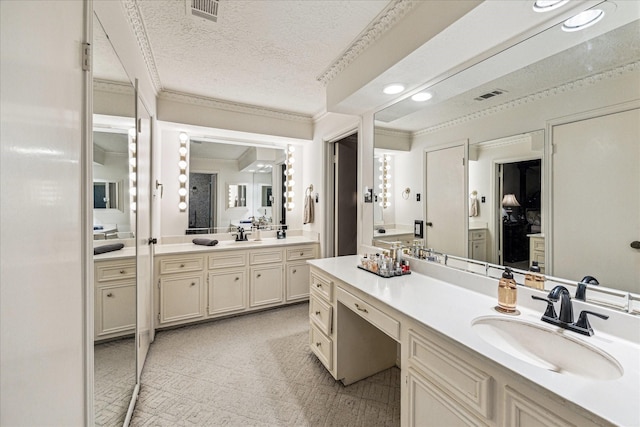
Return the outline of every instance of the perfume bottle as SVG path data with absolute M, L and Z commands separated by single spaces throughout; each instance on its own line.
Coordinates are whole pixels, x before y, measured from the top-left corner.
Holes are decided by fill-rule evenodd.
M 528 273 L 525 276 L 524 284 L 527 286 L 535 289 L 544 290 L 544 284 L 545 278 L 540 272 L 540 268 L 537 261 L 533 261 Z
M 504 273 L 503 273 L 498 285 L 498 310 L 507 313 L 512 313 L 516 311 L 517 293 L 517 286 L 510 268 L 506 267 Z

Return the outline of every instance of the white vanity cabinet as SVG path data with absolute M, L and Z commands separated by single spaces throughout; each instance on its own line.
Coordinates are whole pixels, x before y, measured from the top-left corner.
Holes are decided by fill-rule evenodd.
M 468 257 L 475 260 L 486 262 L 487 260 L 487 229 L 470 229 L 468 237 Z
M 264 240 L 253 247 L 250 242 L 238 247 L 221 248 L 217 247 L 207 251 L 200 248 L 193 252 L 185 251 L 163 254 L 161 249 L 156 257 L 157 293 L 156 297 L 157 321 L 156 328 L 160 328 L 220 317 L 234 315 L 303 300 L 309 297 L 309 268 L 305 260 L 316 258 L 318 250 L 318 243 L 290 244 L 280 241 L 274 245 L 265 244 Z
M 95 260 L 94 267 L 95 284 L 94 291 L 95 296 L 94 321 L 94 340 L 108 339 L 135 333 L 136 309 L 136 266 L 134 258 L 125 258 L 123 259 L 103 261 Z
M 159 260 L 160 279 L 158 283 L 160 308 L 158 318 L 161 324 L 169 323 L 173 324 L 182 323 L 205 317 L 204 298 L 205 293 L 203 276 L 204 256 L 187 256 L 183 257 L 164 258 Z

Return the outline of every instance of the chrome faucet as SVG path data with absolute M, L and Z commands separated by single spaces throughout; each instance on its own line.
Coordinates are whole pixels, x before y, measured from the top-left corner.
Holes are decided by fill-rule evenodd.
M 565 287 L 560 285 L 553 288 L 549 293 L 547 298 L 542 298 L 532 294 L 532 299 L 546 301 L 547 307 L 541 319 L 543 321 L 563 328 L 572 331 L 585 335 L 592 336 L 594 332 L 588 320 L 587 315 L 594 315 L 606 320 L 609 316 L 587 310 L 581 311 L 577 322 L 573 323 L 573 310 L 570 293 Z M 558 301 L 560 299 L 560 315 L 556 315 L 555 309 L 553 303 Z

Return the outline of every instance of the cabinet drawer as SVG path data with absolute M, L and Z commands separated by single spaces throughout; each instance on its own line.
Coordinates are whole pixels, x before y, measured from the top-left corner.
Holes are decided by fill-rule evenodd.
M 246 265 L 246 261 L 247 257 L 246 252 L 233 252 L 227 253 L 223 252 L 209 255 L 208 260 L 208 268 L 211 269 L 225 268 L 238 267 L 242 267 Z
M 535 238 L 537 239 L 532 239 L 531 244 L 532 242 L 532 248 L 535 252 L 536 251 L 544 252 L 545 248 L 545 244 L 544 240 Z
M 102 265 L 97 265 L 96 270 L 96 280 L 99 282 L 112 281 L 116 280 L 125 279 L 135 278 L 136 274 L 136 265 L 134 261 L 129 263 L 110 264 Z
M 493 380 L 491 376 L 473 366 L 443 347 L 409 329 L 409 364 L 418 368 L 422 371 L 437 384 L 444 389 L 457 400 L 467 405 L 483 417 L 487 419 L 492 419 L 491 385 Z
M 302 246 L 300 247 L 286 249 L 286 257 L 287 261 L 302 260 L 307 259 L 311 259 L 315 258 L 315 246 Z
M 316 273 L 312 272 L 311 275 L 311 292 L 314 292 L 322 298 L 323 298 L 328 302 L 332 302 L 333 294 L 333 282 L 327 278 Z
M 310 297 L 309 313 L 311 322 L 326 335 L 331 335 L 332 331 L 332 309 L 333 307 L 315 296 Z
M 309 335 L 310 339 L 309 345 L 312 351 L 330 372 L 333 368 L 333 343 L 331 339 L 326 336 L 311 322 Z
M 399 341 L 400 337 L 400 323 L 396 320 L 350 293 L 339 287 L 336 294 L 339 301 L 356 313 L 378 328 L 396 341 Z
M 484 230 L 471 230 L 473 231 L 469 231 L 470 239 L 471 240 L 479 240 L 486 239 L 486 231 Z
M 283 260 L 283 255 L 282 250 L 270 250 L 266 250 L 254 251 L 249 252 L 249 262 L 253 265 L 258 264 L 277 263 L 281 263 Z
M 203 264 L 204 262 L 202 257 L 193 257 L 191 258 L 183 258 L 161 259 L 160 262 L 160 273 L 163 274 L 178 273 L 182 272 L 199 271 L 203 269 Z

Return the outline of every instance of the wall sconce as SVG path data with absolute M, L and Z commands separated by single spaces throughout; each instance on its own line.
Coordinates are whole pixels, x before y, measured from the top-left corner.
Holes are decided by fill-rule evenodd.
M 178 192 L 179 198 L 179 203 L 178 205 L 180 212 L 185 212 L 187 208 L 186 198 L 187 196 L 187 183 L 188 179 L 187 174 L 187 155 L 188 151 L 187 146 L 189 139 L 188 135 L 182 131 L 179 136 L 180 145 L 179 148 L 179 160 L 178 164 L 179 168 L 179 188 Z
M 381 173 L 379 177 L 381 184 L 379 184 L 380 194 L 381 199 L 379 205 L 384 209 L 390 207 L 390 203 L 388 199 L 391 197 L 390 190 L 391 186 L 390 181 L 391 176 L 389 172 L 391 167 L 389 163 L 391 159 L 389 155 L 384 155 L 379 158 L 380 165 L 379 170 Z
M 137 204 L 137 151 L 136 132 L 136 128 L 131 128 L 128 132 L 128 138 L 129 170 L 129 182 L 130 208 L 132 212 L 136 212 Z
M 511 221 L 511 216 L 513 208 L 514 207 L 519 207 L 521 206 L 517 200 L 514 194 L 505 194 L 502 201 L 502 205 L 505 209 L 507 216 L 504 218 L 505 222 Z
M 293 180 L 294 172 L 293 165 L 295 162 L 294 153 L 296 148 L 290 145 L 288 145 L 286 152 L 287 157 L 286 160 L 286 166 L 285 177 L 286 183 L 285 185 L 287 190 L 285 195 L 286 199 L 286 207 L 287 211 L 291 211 L 295 207 L 295 203 L 293 201 L 294 195 L 293 186 L 295 185 L 295 181 Z

